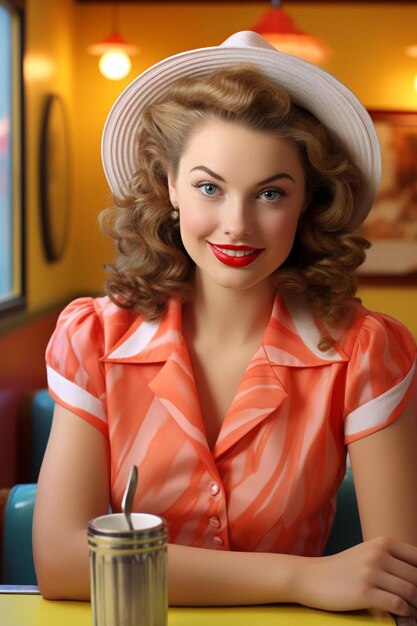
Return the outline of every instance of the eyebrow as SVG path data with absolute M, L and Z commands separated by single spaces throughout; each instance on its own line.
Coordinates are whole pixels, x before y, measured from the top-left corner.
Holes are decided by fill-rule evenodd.
M 221 176 L 217 174 L 205 166 L 204 165 L 200 165 L 195 167 L 190 170 L 190 173 L 196 170 L 201 170 L 205 172 L 214 178 L 215 178 L 225 183 L 225 179 Z
M 257 186 L 261 186 L 271 182 L 275 180 L 285 178 L 290 180 L 295 183 L 294 178 L 289 174 L 285 172 L 279 172 L 255 184 Z M 214 178 L 223 182 L 226 180 L 220 175 L 214 172 L 202 164 L 191 169 L 190 173 L 196 170 L 201 170 L 205 172 Z

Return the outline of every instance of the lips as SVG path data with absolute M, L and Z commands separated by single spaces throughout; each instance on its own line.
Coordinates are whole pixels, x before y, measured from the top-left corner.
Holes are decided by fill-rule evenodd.
M 263 249 L 242 245 L 237 246 L 228 244 L 217 245 L 207 242 L 216 258 L 224 264 L 231 267 L 240 268 L 245 267 L 251 264 L 256 260 L 263 250 Z

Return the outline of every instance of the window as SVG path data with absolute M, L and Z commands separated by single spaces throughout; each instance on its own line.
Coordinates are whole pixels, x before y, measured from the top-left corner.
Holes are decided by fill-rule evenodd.
M 24 253 L 23 236 L 23 161 L 22 138 L 23 134 L 22 121 L 22 11 L 20 3 L 16 0 L 0 0 L 0 82 L 0 314 L 5 314 L 22 307 L 24 303 L 23 257 Z

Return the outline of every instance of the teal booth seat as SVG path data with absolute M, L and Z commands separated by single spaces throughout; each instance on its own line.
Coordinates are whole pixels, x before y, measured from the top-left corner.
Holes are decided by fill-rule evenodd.
M 33 563 L 31 533 L 34 501 L 36 493 L 36 484 L 16 485 L 10 493 L 5 510 L 4 533 L 3 584 L 18 584 L 33 585 L 37 584 Z M 330 536 L 326 547 L 325 554 L 333 554 L 353 546 L 362 541 L 362 537 L 352 475 L 349 468 L 337 495 L 337 512 Z
M 335 554 L 358 544 L 363 540 L 357 503 L 352 473 L 351 469 L 348 468 L 337 494 L 337 506 L 336 513 L 331 532 L 325 548 L 325 555 Z
M 36 392 L 32 398 L 31 407 L 30 432 L 30 446 L 29 450 L 30 460 L 29 470 L 30 478 L 30 482 L 37 482 L 39 473 L 50 432 L 53 416 L 54 406 L 54 402 L 47 389 L 43 389 Z
M 36 492 L 36 484 L 23 484 L 14 486 L 9 495 L 6 505 L 4 516 L 3 547 L 2 578 L 2 584 L 25 585 L 37 585 L 32 553 L 32 524 L 34 504 Z

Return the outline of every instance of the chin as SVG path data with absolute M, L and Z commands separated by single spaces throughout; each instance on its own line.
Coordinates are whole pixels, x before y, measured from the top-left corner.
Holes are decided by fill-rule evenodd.
M 269 276 L 260 278 L 257 278 L 240 275 L 236 276 L 222 277 L 211 275 L 210 274 L 210 278 L 213 283 L 225 289 L 240 291 L 250 290 L 251 289 L 267 282 L 269 283 Z

